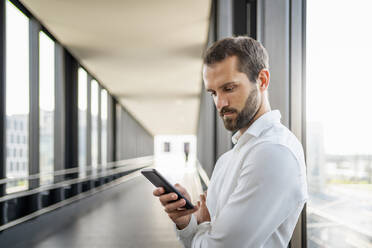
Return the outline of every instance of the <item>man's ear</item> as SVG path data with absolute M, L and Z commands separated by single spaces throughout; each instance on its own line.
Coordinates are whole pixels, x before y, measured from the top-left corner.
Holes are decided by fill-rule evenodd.
M 262 92 L 267 90 L 269 85 L 270 79 L 270 73 L 268 69 L 263 69 L 259 72 L 258 76 L 259 90 Z

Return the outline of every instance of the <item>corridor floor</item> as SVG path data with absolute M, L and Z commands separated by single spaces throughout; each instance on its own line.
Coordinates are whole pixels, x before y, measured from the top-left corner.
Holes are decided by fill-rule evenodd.
M 181 247 L 176 237 L 173 225 L 156 198 L 151 195 L 154 188 L 142 175 L 116 187 L 121 187 L 120 193 L 114 195 L 107 201 L 102 203 L 91 211 L 80 217 L 58 232 L 37 243 L 31 244 L 27 247 L 42 248 L 130 248 L 166 248 L 170 247 L 175 248 Z M 172 182 L 179 181 L 183 183 L 191 178 L 194 171 L 189 169 L 185 166 L 175 167 L 171 168 L 171 163 L 167 165 L 162 161 L 162 166 L 158 166 L 159 170 L 165 173 L 168 178 L 170 177 Z M 200 192 L 200 186 L 196 186 L 197 189 L 190 189 L 193 196 L 198 194 L 195 192 Z M 187 187 L 190 188 L 195 188 L 194 182 L 190 182 Z

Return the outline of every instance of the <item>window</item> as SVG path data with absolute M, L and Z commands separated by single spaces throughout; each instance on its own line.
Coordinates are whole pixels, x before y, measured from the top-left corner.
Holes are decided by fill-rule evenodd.
M 40 32 L 39 35 L 39 61 L 40 65 L 39 70 L 39 107 L 40 121 L 39 125 L 40 129 L 40 155 L 39 153 L 40 161 L 40 171 L 41 175 L 40 180 L 41 185 L 54 182 L 52 173 L 54 169 L 54 120 L 55 98 L 55 67 L 54 63 L 55 57 L 55 49 L 54 41 L 49 38 L 44 32 Z
M 108 95 L 106 90 L 102 88 L 101 93 L 101 156 L 102 166 L 105 167 L 106 167 L 107 159 L 107 122 L 108 114 L 107 116 L 108 104 Z
M 80 172 L 80 177 L 86 177 L 87 155 L 87 92 L 87 82 L 88 84 L 87 76 L 87 72 L 83 69 L 79 67 L 78 74 L 78 144 L 78 149 L 79 147 L 78 156 Z
M 327 1 L 307 1 L 307 42 L 307 67 L 306 71 L 307 107 L 307 171 L 310 197 L 307 206 L 307 235 L 309 248 L 332 247 L 372 247 L 372 210 L 372 116 L 369 109 L 372 104 L 371 92 L 372 88 L 369 75 L 372 52 L 372 35 L 369 31 L 372 20 L 370 1 L 357 0 L 349 3 L 342 3 L 336 0 Z
M 98 165 L 98 130 L 98 124 L 99 120 L 98 116 L 99 112 L 99 103 L 98 98 L 99 90 L 99 86 L 96 80 L 92 80 L 91 83 L 91 144 L 92 166 L 92 170 L 93 174 L 95 173 Z
M 9 125 L 6 131 L 8 134 L 17 128 L 15 123 L 22 123 L 23 126 L 28 127 L 29 113 L 29 59 L 29 19 L 18 9 L 10 2 L 6 1 L 6 74 L 6 115 L 7 123 L 14 122 L 14 129 Z M 28 188 L 27 182 L 23 181 L 18 181 L 16 185 L 12 186 L 8 184 L 6 190 L 8 194 L 15 191 L 24 190 Z M 7 146 L 14 147 L 13 135 L 10 135 L 10 140 L 7 140 Z M 26 127 L 22 134 L 28 137 L 28 131 Z M 21 175 L 13 172 L 12 176 L 16 177 Z M 7 160 L 11 159 L 11 157 L 7 156 Z M 25 146 L 26 151 L 29 146 Z M 28 164 L 28 158 L 25 158 L 27 162 Z M 12 154 L 16 157 L 16 153 Z

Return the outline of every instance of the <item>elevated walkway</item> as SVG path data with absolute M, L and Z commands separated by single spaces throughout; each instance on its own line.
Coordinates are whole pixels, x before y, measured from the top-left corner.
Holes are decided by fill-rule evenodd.
M 166 214 L 162 209 L 159 202 L 151 194 L 153 187 L 147 183 L 145 178 L 139 176 L 119 186 L 120 190 L 116 189 L 114 194 L 96 207 L 64 227 L 59 231 L 41 241 L 30 243 L 28 247 L 43 248 L 57 248 L 61 247 L 78 248 L 107 247 L 105 248 L 131 247 L 135 248 L 142 247 L 181 247 L 176 239 L 173 226 Z
M 26 236 L 27 240 L 13 247 L 58 248 L 82 248 L 103 247 L 107 248 L 122 247 L 150 247 L 154 248 L 161 247 L 181 247 L 175 235 L 174 226 L 163 209 L 160 203 L 152 194 L 154 187 L 137 170 L 126 180 L 107 189 L 46 214 L 26 224 L 27 228 L 40 228 L 40 233 L 32 237 Z M 181 158 L 171 157 L 165 157 L 154 160 L 153 166 L 163 174 L 173 183 L 178 182 L 184 185 L 190 193 L 194 202 L 198 199 L 198 195 L 203 191 L 195 160 L 191 159 L 187 165 Z M 48 223 L 53 231 L 44 230 Z M 22 237 L 20 228 L 17 233 Z

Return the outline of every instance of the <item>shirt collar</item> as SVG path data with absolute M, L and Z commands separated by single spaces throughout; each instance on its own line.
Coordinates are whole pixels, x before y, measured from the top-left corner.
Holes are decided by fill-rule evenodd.
M 281 115 L 279 110 L 274 110 L 266 113 L 261 116 L 255 121 L 251 124 L 251 125 L 242 135 L 240 131 L 238 131 L 232 136 L 232 140 L 233 144 L 242 144 L 246 141 L 251 137 L 258 137 L 262 132 L 263 131 L 270 127 L 275 123 L 280 123 Z

